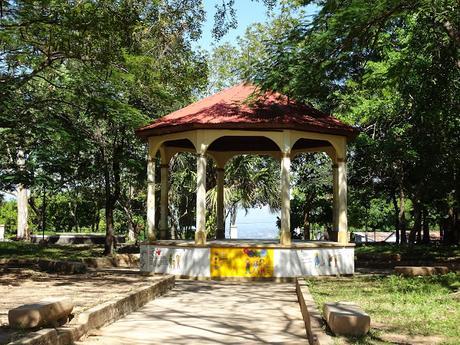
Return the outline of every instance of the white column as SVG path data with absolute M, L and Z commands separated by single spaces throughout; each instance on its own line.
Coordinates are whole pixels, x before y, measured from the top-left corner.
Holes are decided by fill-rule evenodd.
M 197 185 L 196 208 L 196 221 L 195 244 L 205 244 L 206 240 L 206 175 L 206 157 L 204 154 L 200 154 L 197 159 Z
M 147 219 L 148 239 L 153 242 L 156 238 L 155 233 L 155 157 L 150 155 L 149 155 L 148 159 L 147 168 L 147 184 L 148 182 L 147 189 Z
M 225 239 L 225 231 L 224 208 L 224 175 L 225 173 L 224 168 L 217 168 L 217 203 L 216 218 L 217 226 L 216 239 Z
M 347 208 L 347 186 L 346 163 L 344 159 L 337 159 L 337 163 L 333 165 L 333 187 L 334 191 L 333 214 L 333 229 L 336 234 L 336 238 L 334 238 L 337 242 L 344 243 L 348 242 Z
M 169 180 L 169 164 L 161 164 L 161 185 L 160 208 L 160 239 L 166 239 L 168 234 L 168 202 Z
M 281 160 L 281 226 L 280 243 L 283 245 L 291 245 L 290 220 L 290 164 L 291 162 L 289 153 L 283 153 Z

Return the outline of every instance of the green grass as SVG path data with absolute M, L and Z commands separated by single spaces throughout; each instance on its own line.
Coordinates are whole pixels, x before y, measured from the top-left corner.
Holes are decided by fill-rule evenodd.
M 37 244 L 21 242 L 0 242 L 0 258 L 9 258 L 32 259 L 39 258 L 43 259 L 64 260 L 76 260 L 82 258 L 102 256 L 103 248 L 99 246 L 65 245 L 54 245 L 42 246 Z
M 460 337 L 460 279 L 460 274 L 450 273 L 442 276 L 422 277 L 413 277 L 409 278 L 393 275 L 382 277 L 365 277 L 318 279 L 307 279 L 312 295 L 320 310 L 325 302 L 348 301 L 358 303 L 371 317 L 372 323 L 377 326 L 366 336 L 360 339 L 349 338 L 347 342 L 358 344 L 386 344 L 385 338 L 392 334 L 399 334 L 411 336 L 441 336 L 446 344 L 457 344 Z
M 425 245 L 415 245 L 411 246 L 407 245 L 399 245 L 386 243 L 384 244 L 365 244 L 356 246 L 355 251 L 356 255 L 372 255 L 381 256 L 387 255 L 400 254 L 403 259 L 413 259 L 436 260 L 442 260 L 448 258 L 455 257 L 460 258 L 460 246 L 449 245 L 451 246 L 437 244 Z

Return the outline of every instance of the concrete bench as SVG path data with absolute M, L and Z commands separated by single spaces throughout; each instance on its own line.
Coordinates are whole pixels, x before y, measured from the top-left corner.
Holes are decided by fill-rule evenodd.
M 395 273 L 400 274 L 406 276 L 424 276 L 439 275 L 446 274 L 449 272 L 449 268 L 445 266 L 432 266 L 434 267 L 428 266 L 396 266 L 394 270 L 395 270 Z
M 8 311 L 8 318 L 10 327 L 15 328 L 20 328 L 25 329 L 46 326 L 51 326 L 55 327 L 66 322 L 74 306 L 70 299 L 65 297 L 59 297 L 57 298 L 51 298 L 45 299 L 36 303 L 23 305 L 14 309 Z
M 361 336 L 366 334 L 370 328 L 370 316 L 366 313 L 358 306 L 355 304 L 347 302 L 337 302 L 333 303 L 324 303 L 323 310 L 324 317 L 329 327 L 334 334 L 339 335 L 346 335 Z

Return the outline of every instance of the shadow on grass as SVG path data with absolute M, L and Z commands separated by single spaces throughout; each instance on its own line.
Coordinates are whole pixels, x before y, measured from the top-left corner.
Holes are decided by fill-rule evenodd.
M 104 249 L 100 246 L 74 245 L 49 245 L 43 246 L 38 244 L 23 242 L 0 242 L 0 258 L 5 258 L 9 259 L 13 258 L 24 259 L 34 259 L 36 258 L 58 260 L 76 260 L 89 257 L 101 257 Z

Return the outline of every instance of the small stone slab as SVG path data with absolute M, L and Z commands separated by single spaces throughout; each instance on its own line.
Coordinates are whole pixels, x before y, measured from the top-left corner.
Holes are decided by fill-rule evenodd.
M 333 333 L 337 335 L 346 335 L 361 336 L 367 334 L 370 328 L 370 316 L 366 313 L 356 304 L 347 302 L 336 302 L 334 303 L 325 303 L 323 307 L 323 312 L 326 322 Z
M 47 298 L 36 303 L 23 305 L 14 309 L 9 310 L 8 317 L 10 327 L 26 329 L 47 326 L 51 326 L 55 327 L 66 322 L 74 306 L 70 299 L 66 297 L 60 297 L 56 298 Z
M 446 274 L 449 272 L 449 268 L 445 266 L 396 266 L 395 268 L 395 272 L 402 275 L 407 276 L 424 276 L 439 275 Z
M 46 260 L 38 259 L 38 266 L 40 270 L 59 273 L 66 274 L 77 274 L 86 273 L 87 267 L 84 263 L 80 262 L 64 261 L 60 261 Z

